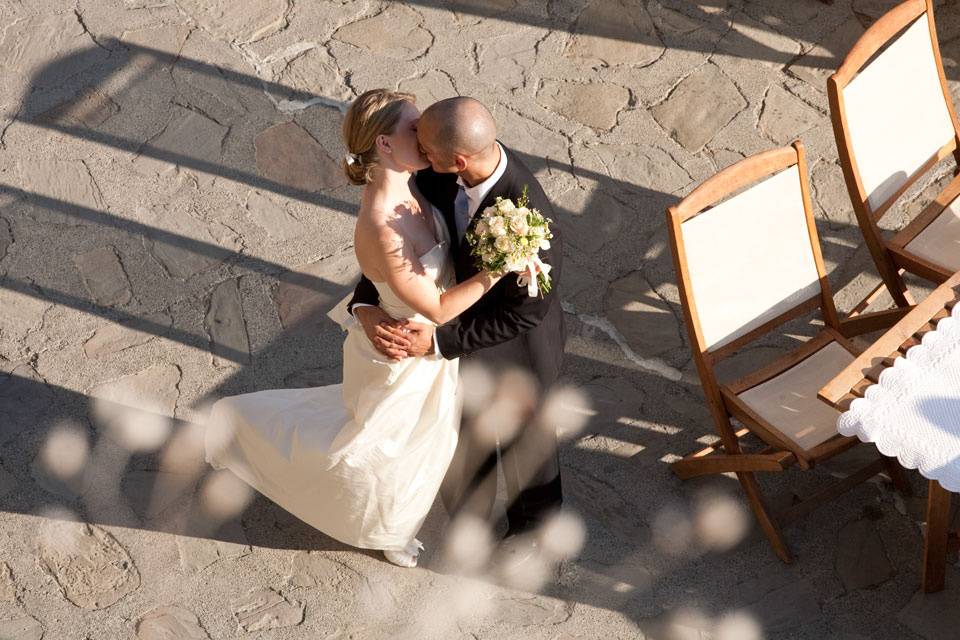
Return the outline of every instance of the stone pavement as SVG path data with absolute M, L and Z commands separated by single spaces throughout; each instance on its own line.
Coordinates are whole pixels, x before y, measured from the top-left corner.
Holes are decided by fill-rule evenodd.
M 786 531 L 798 560 L 783 566 L 754 528 L 735 481 L 725 477 L 680 483 L 666 463 L 710 440 L 712 430 L 687 348 L 663 221 L 665 207 L 712 173 L 744 156 L 801 138 L 806 144 L 826 261 L 843 309 L 876 282 L 846 195 L 827 114 L 825 80 L 864 27 L 895 3 L 887 0 L 680 0 L 63 0 L 0 0 L 0 542 L 0 638 L 23 640 L 378 638 L 956 638 L 960 571 L 948 575 L 948 592 L 926 597 L 918 592 L 923 495 L 903 500 L 881 482 L 869 482 Z M 451 576 L 440 559 L 446 517 L 438 505 L 426 523 L 424 568 L 406 571 L 334 542 L 203 465 L 201 426 L 209 403 L 224 395 L 274 387 L 316 386 L 339 381 L 341 332 L 323 315 L 353 284 L 352 223 L 359 195 L 339 171 L 341 110 L 354 95 L 380 85 L 415 92 L 422 105 L 455 94 L 474 95 L 493 109 L 504 141 L 522 153 L 552 197 L 568 246 L 562 292 L 570 330 L 564 380 L 587 395 L 595 411 L 584 432 L 562 448 L 567 505 L 581 520 L 568 521 L 566 543 L 586 532 L 583 550 L 537 584 L 500 587 L 488 579 Z M 951 87 L 960 87 L 960 5 L 942 0 L 937 17 Z M 763 482 L 781 503 L 852 467 L 843 459 L 811 474 L 790 473 Z M 747 350 L 730 364 L 731 374 L 772 357 L 784 343 L 773 341 Z M 932 192 L 926 183 L 906 196 L 905 217 Z

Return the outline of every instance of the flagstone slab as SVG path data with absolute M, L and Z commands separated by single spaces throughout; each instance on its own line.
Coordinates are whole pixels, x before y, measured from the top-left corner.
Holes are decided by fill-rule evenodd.
M 620 235 L 629 214 L 624 205 L 611 196 L 595 188 L 576 188 L 566 192 L 553 205 L 566 214 L 561 217 L 564 232 L 564 242 L 589 254 L 596 253 Z
M 126 472 L 121 480 L 122 492 L 134 512 L 143 520 L 155 518 L 176 503 L 192 493 L 196 486 L 197 479 L 193 474 L 171 473 L 163 471 L 137 470 Z
M 18 162 L 19 173 L 22 187 L 25 191 L 54 200 L 53 207 L 61 203 L 74 204 L 100 211 L 105 208 L 100 191 L 83 160 L 62 160 L 49 157 L 42 158 L 24 159 Z M 67 222 L 79 223 L 79 219 L 72 219 L 68 215 Z
M 836 570 L 845 588 L 849 591 L 876 587 L 890 579 L 895 574 L 888 558 L 875 521 L 860 519 L 849 523 L 840 530 L 836 555 Z
M 303 622 L 305 605 L 301 602 L 291 601 L 269 588 L 255 590 L 232 603 L 233 613 L 240 629 L 247 633 L 272 629 L 295 626 Z
M 335 39 L 384 57 L 399 60 L 414 60 L 424 54 L 433 45 L 434 37 L 423 25 L 423 19 L 417 11 L 398 3 L 390 3 L 383 11 L 374 16 L 361 19 L 339 28 L 333 35 Z
M 0 64 L 29 78 L 37 88 L 56 85 L 95 63 L 91 56 L 77 55 L 86 49 L 95 48 L 95 44 L 86 32 L 74 12 L 52 13 L 28 16 L 8 23 L 0 34 Z
M 267 195 L 255 190 L 250 190 L 247 195 L 244 205 L 250 219 L 270 236 L 278 240 L 291 240 L 302 236 L 305 231 L 303 224 L 289 213 L 285 207 Z
M 856 19 L 849 19 L 819 42 L 815 44 L 801 56 L 786 67 L 786 71 L 803 80 L 821 92 L 826 93 L 828 79 L 842 63 L 846 54 L 854 44 L 864 33 L 864 28 Z
M 642 357 L 649 357 L 672 353 L 683 348 L 684 344 L 680 334 L 680 328 L 670 308 L 650 286 L 640 271 L 636 271 L 608 285 L 604 303 L 604 314 L 624 337 L 635 353 Z
M 352 592 L 356 589 L 362 576 L 357 571 L 318 552 L 298 551 L 291 560 L 290 576 L 288 578 L 289 583 L 294 586 L 308 588 L 334 589 L 340 587 Z
M 278 285 L 272 294 L 282 326 L 296 335 L 319 335 L 328 331 L 335 325 L 325 316 L 339 301 L 351 291 L 359 278 L 360 272 L 353 252 L 347 251 L 297 268 L 280 276 Z
M 176 60 L 191 33 L 190 24 L 155 24 L 143 28 L 125 29 L 120 36 L 120 40 L 132 49 L 130 58 L 125 65 L 125 69 L 135 69 L 145 72 L 157 68 L 169 69 Z M 141 90 L 137 86 L 137 94 Z
M 86 288 L 95 303 L 102 306 L 114 306 L 126 304 L 133 298 L 128 279 L 115 248 L 108 246 L 103 246 L 73 257 L 74 261 Z
M 651 108 L 652 115 L 671 137 L 690 152 L 697 152 L 740 112 L 747 106 L 747 102 L 730 79 L 714 65 L 707 63 L 685 78 L 674 88 L 665 101 Z
M 239 249 L 239 240 L 227 234 L 218 240 L 216 232 L 221 229 L 215 224 L 199 218 L 184 207 L 159 204 L 149 208 L 139 208 L 137 214 L 149 227 L 142 236 L 142 243 L 147 251 L 162 267 L 164 271 L 174 278 L 186 280 L 219 264 L 224 257 L 224 250 L 233 252 Z
M 5 562 L 0 562 L 0 602 L 13 603 L 18 600 L 17 593 L 17 589 L 10 566 Z
M 208 117 L 189 109 L 177 108 L 171 120 L 161 134 L 141 148 L 138 156 L 134 161 L 134 167 L 139 172 L 147 174 L 154 173 L 161 174 L 169 172 L 178 166 L 182 166 L 209 174 L 217 174 L 222 145 L 228 129 Z
M 145 315 L 141 318 L 125 323 L 111 323 L 98 328 L 94 334 L 83 344 L 84 352 L 88 358 L 103 358 L 127 349 L 144 344 L 157 336 L 162 334 L 172 326 L 172 317 L 165 311 Z
M 871 26 L 875 21 L 888 12 L 900 3 L 895 0 L 852 0 L 852 11 L 865 28 Z
M 733 17 L 731 27 L 717 45 L 717 54 L 731 60 L 737 61 L 754 67 L 758 66 L 770 69 L 780 69 L 801 53 L 800 43 L 770 26 L 757 21 L 742 12 Z
M 816 588 L 809 579 L 794 579 L 786 584 L 770 591 L 757 601 L 744 608 L 762 627 L 765 633 L 771 636 L 780 633 L 789 633 L 810 620 L 818 619 L 821 614 L 821 607 Z
M 241 303 L 237 279 L 231 279 L 221 283 L 213 290 L 205 320 L 205 325 L 210 339 L 214 366 L 221 367 L 249 361 L 250 345 Z
M 744 4 L 744 11 L 760 22 L 775 28 L 783 28 L 789 25 L 803 25 L 816 19 L 824 9 L 816 3 L 798 2 L 790 0 L 747 0 Z
M 544 80 L 538 92 L 538 100 L 544 107 L 553 110 L 568 118 L 596 129 L 609 130 L 616 126 L 618 113 L 629 105 L 630 92 L 622 86 L 606 83 Z
M 181 380 L 181 371 L 177 366 L 170 364 L 156 364 L 138 372 L 93 386 L 87 393 L 96 400 L 91 403 L 91 417 L 98 430 L 102 430 L 127 451 L 153 451 L 165 442 L 171 428 L 170 419 L 174 413 L 180 393 L 178 388 Z
M 187 536 L 177 536 L 176 541 L 179 554 L 181 568 L 188 573 L 198 573 L 221 560 L 233 560 L 251 554 L 251 546 L 227 541 Z M 242 529 L 237 525 L 237 533 L 242 534 Z
M 110 96 L 94 87 L 87 87 L 73 98 L 45 112 L 38 117 L 39 122 L 60 127 L 73 128 L 77 127 L 96 128 L 108 120 L 119 111 L 120 107 Z
M 256 42 L 282 30 L 288 23 L 288 15 L 292 8 L 292 3 L 287 0 L 260 0 L 254 3 L 245 3 L 241 11 L 232 0 L 177 0 L 178 7 L 185 12 L 205 30 L 230 43 L 245 44 Z
M 293 90 L 290 94 L 303 94 L 300 100 L 311 100 L 315 97 L 327 101 L 349 102 L 354 96 L 335 60 L 323 46 L 317 46 L 312 43 L 303 43 L 299 46 L 308 47 L 297 53 L 295 48 L 291 53 L 292 57 L 284 66 L 277 79 L 278 83 Z M 272 93 L 277 88 L 271 88 Z M 292 97 L 287 95 L 287 100 Z
M 0 620 L 0 640 L 42 640 L 44 633 L 44 627 L 37 619 L 30 616 L 6 620 Z
M 517 90 L 526 85 L 530 71 L 537 63 L 537 48 L 543 34 L 538 30 L 530 29 L 522 29 L 503 33 L 477 43 L 476 60 L 479 72 L 476 76 L 485 82 L 510 90 Z
M 55 581 L 64 597 L 76 606 L 86 609 L 97 610 L 109 607 L 140 587 L 140 574 L 126 549 L 109 533 L 97 526 L 81 523 L 54 520 L 46 522 L 39 536 L 37 556 L 38 566 Z
M 4 219 L 0 217 L 0 261 L 6 258 L 9 248 L 14 242 L 12 230 L 8 222 Z
M 919 587 L 909 601 L 896 615 L 896 621 L 925 640 L 938 640 L 954 637 L 960 625 L 960 609 L 957 605 L 958 590 L 957 586 L 960 579 L 960 572 L 948 564 L 946 571 L 946 589 L 936 593 L 925 593 Z
M 598 63 L 604 66 L 626 65 L 645 66 L 657 60 L 665 50 L 652 20 L 643 3 L 638 0 L 592 0 L 577 19 L 563 55 L 582 62 Z
M 155 608 L 143 616 L 137 623 L 136 632 L 138 640 L 209 640 L 209 635 L 201 625 L 197 616 L 189 610 L 176 606 L 168 606 Z
M 261 175 L 282 185 L 311 192 L 347 185 L 347 179 L 341 167 L 310 134 L 296 123 L 288 122 L 275 125 L 258 134 L 255 141 L 257 170 Z
M 335 384 L 341 381 L 342 372 L 340 367 L 315 367 L 296 371 L 284 377 L 284 386 L 287 388 L 307 388 L 323 386 L 330 384 Z
M 686 14 L 666 6 L 661 2 L 655 0 L 649 4 L 649 10 L 655 25 L 662 31 L 674 36 L 682 36 L 687 35 L 705 27 L 705 23 L 701 20 L 695 19 Z
M 570 159 L 568 150 L 570 145 L 565 137 L 530 118 L 523 115 L 508 107 L 497 104 L 492 106 L 492 112 L 497 122 L 500 139 L 513 150 L 524 154 L 523 160 L 543 183 L 546 179 L 545 189 L 549 188 L 549 181 L 554 171 L 569 171 Z
M 514 596 L 502 595 L 494 597 L 492 604 L 497 622 L 502 625 L 509 625 L 519 627 L 537 627 L 561 624 L 571 617 L 573 607 L 573 603 L 544 596 L 523 594 Z
M 22 430 L 28 429 L 44 420 L 47 413 L 50 409 L 55 396 L 43 379 L 28 360 L 10 362 L 0 357 L 0 445 L 5 444 Z M 5 470 L 0 476 L 2 483 L 0 493 L 9 492 L 17 483 Z M 0 305 L 3 305 L 3 296 L 0 294 Z M 7 314 L 0 314 L 1 319 Z M 4 335 L 0 331 L 0 339 Z M 1 307 L 7 309 L 12 307 Z
M 8 289 L 0 287 L 0 306 L 4 311 L 0 315 L 0 342 L 18 342 L 22 340 L 30 333 L 40 328 L 42 324 L 45 312 L 52 306 L 37 290 L 31 288 L 27 289 L 36 295 L 29 295 Z
M 856 226 L 857 222 L 847 190 L 841 167 L 831 162 L 822 161 L 815 164 L 811 172 L 811 182 L 813 190 L 813 200 L 825 214 L 828 220 L 836 225 L 851 226 Z
M 813 108 L 794 95 L 778 85 L 773 85 L 765 97 L 759 123 L 760 128 L 775 142 L 781 145 L 788 145 L 821 121 L 821 115 Z
M 414 94 L 417 98 L 417 106 L 421 111 L 438 101 L 442 99 L 454 97 L 459 95 L 451 79 L 447 74 L 435 70 L 431 70 L 420 76 L 401 81 L 398 90 Z
M 640 145 L 624 144 L 595 144 L 591 145 L 576 145 L 572 148 L 577 174 L 583 180 L 595 180 L 615 193 L 626 194 L 653 191 L 663 193 L 673 193 L 691 182 L 690 176 L 673 158 L 670 154 L 659 148 Z M 597 177 L 587 175 L 582 169 L 587 169 L 595 173 Z M 609 176 L 610 180 L 603 180 L 602 175 Z
M 8 495 L 18 487 L 18 482 L 17 478 L 0 465 L 0 498 Z M 0 373 L 0 383 L 6 382 Z M 3 396 L 0 396 L 0 400 L 3 400 Z

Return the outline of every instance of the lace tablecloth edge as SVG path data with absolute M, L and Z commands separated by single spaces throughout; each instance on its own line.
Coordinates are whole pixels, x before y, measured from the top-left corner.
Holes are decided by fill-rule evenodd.
M 855 436 L 864 443 L 874 444 L 880 453 L 888 457 L 896 458 L 901 466 L 910 470 L 916 470 L 925 478 L 929 480 L 935 480 L 946 490 L 951 492 L 960 493 L 960 474 L 944 473 L 945 467 L 938 467 L 932 470 L 924 468 L 919 462 L 916 455 L 912 455 L 908 452 L 898 453 L 897 448 L 892 442 L 874 440 L 863 428 L 859 427 L 852 431 L 848 429 L 842 430 L 838 428 L 838 432 L 846 436 Z

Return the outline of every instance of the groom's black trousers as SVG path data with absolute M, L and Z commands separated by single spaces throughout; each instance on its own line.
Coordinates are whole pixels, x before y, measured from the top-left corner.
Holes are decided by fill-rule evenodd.
M 538 415 L 535 411 L 520 428 L 497 429 L 499 449 L 488 430 L 476 416 L 466 416 L 461 424 L 460 437 L 453 461 L 444 480 L 441 496 L 451 519 L 465 513 L 485 521 L 489 520 L 497 493 L 497 464 L 499 459 L 504 476 L 507 500 L 508 535 L 522 533 L 537 528 L 550 515 L 560 508 L 562 501 L 562 492 L 557 434 L 553 425 L 544 425 L 537 420 Z M 506 432 L 514 432 L 514 437 L 505 439 L 510 436 Z

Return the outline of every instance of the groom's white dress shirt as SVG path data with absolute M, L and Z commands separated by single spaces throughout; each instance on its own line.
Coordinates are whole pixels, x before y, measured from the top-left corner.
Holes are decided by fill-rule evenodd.
M 500 159 L 493 173 L 485 180 L 472 187 L 467 186 L 460 177 L 456 178 L 459 188 L 454 205 L 454 212 L 458 241 L 462 241 L 467 227 L 484 199 L 490 191 L 503 175 L 507 166 L 507 156 L 502 146 L 498 141 L 497 144 L 500 154 Z M 357 303 L 353 305 L 354 309 L 364 306 L 374 306 L 362 303 Z M 437 348 L 434 356 L 442 357 Z
M 455 202 L 455 216 L 458 238 L 462 240 L 467 227 L 484 199 L 493 187 L 503 175 L 507 166 L 507 156 L 502 146 L 497 142 L 500 153 L 500 160 L 494 172 L 485 180 L 472 187 L 466 185 L 461 177 L 457 178 L 459 189 Z

